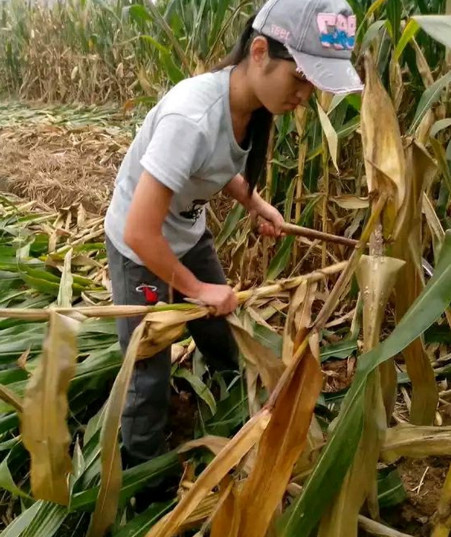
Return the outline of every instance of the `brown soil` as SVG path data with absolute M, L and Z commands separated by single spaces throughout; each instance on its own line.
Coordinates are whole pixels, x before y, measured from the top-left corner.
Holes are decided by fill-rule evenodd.
M 381 515 L 388 525 L 413 536 L 425 537 L 430 535 L 433 522 L 433 516 L 436 511 L 447 472 L 451 461 L 450 457 L 429 457 L 424 459 L 412 460 L 403 460 L 397 465 L 407 494 L 407 500 L 401 505 L 384 511 Z
M 355 358 L 351 357 L 351 358 L 340 360 L 329 360 L 321 365 L 324 376 L 324 382 L 323 391 L 328 392 L 337 392 L 347 388 L 350 386 L 355 370 Z
M 170 433 L 168 441 L 172 450 L 194 437 L 195 418 L 197 413 L 197 407 L 194 393 L 181 390 L 179 393 L 172 393 L 168 427 Z

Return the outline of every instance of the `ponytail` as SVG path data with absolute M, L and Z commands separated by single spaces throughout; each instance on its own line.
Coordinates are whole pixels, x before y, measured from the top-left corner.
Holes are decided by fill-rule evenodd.
M 273 119 L 273 114 L 263 107 L 253 111 L 248 127 L 249 139 L 251 145 L 251 149 L 248 156 L 244 175 L 249 187 L 249 196 L 251 195 L 262 175 L 265 169 L 268 146 Z M 260 34 L 251 27 L 257 15 L 254 15 L 249 18 L 237 43 L 228 55 L 212 69 L 213 72 L 218 71 L 227 67 L 237 65 L 246 59 L 249 53 L 250 46 L 254 38 Z M 264 36 L 268 42 L 268 53 L 271 58 L 288 59 L 292 59 L 284 45 L 266 36 Z
M 249 196 L 251 196 L 253 191 L 256 187 L 266 167 L 266 158 L 271 128 L 273 120 L 273 114 L 263 107 L 253 111 L 249 125 L 250 133 L 250 138 L 252 146 L 247 158 L 244 176 L 249 188 Z

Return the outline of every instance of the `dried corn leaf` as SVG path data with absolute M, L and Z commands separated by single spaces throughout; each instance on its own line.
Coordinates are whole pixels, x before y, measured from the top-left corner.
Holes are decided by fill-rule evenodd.
M 399 272 L 405 264 L 403 260 L 381 256 L 362 256 L 357 272 L 357 276 L 361 290 L 364 303 L 363 321 L 364 341 L 364 348 L 365 352 L 374 347 L 379 341 L 381 326 L 385 316 L 385 307 L 396 281 Z M 383 363 L 380 367 L 382 395 L 388 421 L 391 416 L 394 408 L 396 397 L 397 379 L 393 358 Z
M 320 453 L 320 449 L 324 446 L 325 440 L 324 434 L 320 425 L 315 415 L 313 415 L 307 437 L 306 446 L 297 462 L 294 471 L 294 475 L 303 474 L 312 468 Z
M 392 56 L 389 67 L 390 89 L 392 97 L 395 110 L 398 111 L 399 107 L 401 103 L 404 91 L 404 84 L 403 84 L 401 67 L 399 62 L 393 54 Z
M 25 350 L 17 360 L 17 366 L 26 371 L 27 369 L 26 367 L 28 358 L 30 354 L 31 349 L 29 346 L 29 348 Z
M 212 521 L 210 537 L 238 537 L 239 525 L 240 520 L 239 518 L 240 512 L 237 507 L 239 499 L 239 493 L 238 486 L 236 483 L 233 487 L 229 487 L 225 492 L 221 505 L 214 515 Z
M 294 465 L 303 451 L 313 412 L 322 384 L 322 376 L 318 363 L 309 350 L 303 355 L 291 364 L 282 378 L 275 399 L 270 423 L 263 435 L 258 447 L 256 463 L 240 494 L 239 506 L 240 512 L 240 528 L 238 534 L 248 537 L 264 537 L 278 505 L 282 499 L 292 473 Z
M 272 350 L 255 340 L 249 330 L 245 328 L 236 315 L 230 315 L 227 319 L 235 339 L 246 362 L 255 368 L 262 380 L 264 385 L 271 393 L 277 384 L 285 368 L 281 360 L 277 358 Z
M 390 236 L 394 228 L 397 212 L 405 197 L 405 163 L 400 131 L 396 114 L 391 100 L 383 86 L 371 56 L 368 52 L 365 57 L 366 79 L 366 84 L 362 102 L 361 115 L 361 125 L 364 159 L 369 191 L 388 194 L 389 199 L 383 215 L 385 237 Z
M 335 169 L 339 172 L 337 160 L 338 156 L 338 137 L 337 133 L 332 124 L 329 117 L 323 109 L 319 101 L 317 101 L 317 106 L 318 114 L 323 131 L 326 138 L 329 150 Z
M 440 247 L 444 240 L 445 236 L 445 232 L 437 215 L 434 209 L 433 203 L 425 192 L 423 192 L 423 201 L 422 208 L 426 218 L 429 227 L 432 233 L 440 243 Z
M 431 537 L 448 537 L 451 530 L 451 466 L 450 466 L 445 480 L 437 510 L 433 518 L 434 528 Z
M 448 192 L 451 192 L 451 170 L 444 146 L 438 140 L 433 137 L 430 137 L 429 140 L 439 168 L 448 189 Z
M 44 343 L 42 358 L 38 366 L 32 375 L 25 393 L 21 418 L 21 431 L 23 442 L 31 456 L 31 483 L 33 495 L 37 498 L 67 505 L 69 499 L 68 476 L 72 468 L 68 450 L 71 438 L 66 421 L 68 408 L 67 391 L 75 370 L 77 355 L 77 344 L 76 337 L 80 323 L 51 311 L 48 333 Z
M 401 457 L 422 458 L 430 456 L 451 456 L 451 427 L 414 426 L 410 424 L 401 424 L 395 427 L 387 429 L 381 453 L 382 457 L 386 462 L 391 463 L 396 461 Z
M 207 316 L 210 311 L 204 307 L 191 307 L 188 309 L 177 309 L 152 312 L 146 315 L 144 319 L 144 324 L 142 336 L 136 356 L 137 360 L 148 358 L 171 345 L 175 341 L 182 336 L 185 330 L 187 322 Z
M 1 399 L 13 407 L 18 412 L 23 412 L 23 404 L 21 399 L 19 396 L 6 386 L 0 384 L 0 399 Z
M 360 510 L 366 498 L 372 498 L 376 493 L 375 489 L 377 476 L 376 467 L 381 443 L 385 426 L 385 413 L 381 396 L 379 382 L 379 376 L 377 370 L 370 375 L 367 381 L 364 400 L 365 412 L 362 435 L 351 467 L 347 473 L 339 493 L 321 520 L 318 537 L 358 537 L 358 518 Z
M 101 479 L 99 492 L 88 532 L 87 537 L 102 537 L 113 523 L 116 516 L 119 500 L 119 495 L 122 482 L 122 473 L 120 451 L 117 437 L 122 413 L 127 393 L 134 367 L 137 353 L 142 335 L 145 329 L 145 323 L 143 320 L 132 334 L 122 366 L 116 378 L 107 403 L 100 436 L 101 456 Z
M 155 526 L 145 537 L 171 537 L 177 533 L 184 522 L 191 514 L 199 504 L 215 486 L 219 484 L 226 474 L 241 461 L 244 456 L 260 439 L 269 422 L 271 415 L 269 409 L 264 409 L 258 414 L 251 418 L 202 473 L 180 502 L 162 523 Z
M 376 468 L 386 426 L 386 415 L 382 395 L 379 371 L 375 370 L 369 375 L 365 390 L 365 408 L 362 434 L 353 463 L 346 476 L 337 498 L 327 511 L 321 522 L 318 537 L 358 537 L 358 516 L 364 501 L 368 498 L 373 516 L 377 514 L 377 489 Z M 364 303 L 363 315 L 364 351 L 369 351 L 379 343 L 380 332 L 386 306 L 397 276 L 404 262 L 397 259 L 380 256 L 362 256 L 356 273 Z
M 396 300 L 396 319 L 398 323 L 414 301 L 419 295 L 424 287 L 421 256 L 422 248 L 421 225 L 423 195 L 424 185 L 429 183 L 436 171 L 435 165 L 425 150 L 413 141 L 407 148 L 407 187 L 405 199 L 399 213 L 395 233 L 395 240 L 391 250 L 393 255 L 406 261 L 395 286 Z M 412 395 L 411 422 L 420 425 L 427 425 L 433 422 L 438 397 L 434 374 L 429 359 L 424 350 L 421 339 L 417 339 L 403 351 L 408 373 L 412 381 Z
M 303 281 L 296 290 L 290 302 L 288 313 L 285 323 L 283 341 L 283 347 L 282 356 L 285 364 L 288 366 L 293 359 L 294 353 L 294 349 L 300 344 L 300 340 L 306 335 L 306 329 L 310 326 L 311 322 L 312 305 L 316 296 L 317 282 L 311 282 Z M 320 427 L 314 415 L 307 435 L 306 446 L 296 464 L 295 473 L 302 473 L 312 466 L 318 455 L 320 446 L 324 444 L 324 438 Z M 312 351 L 316 348 L 317 352 L 314 352 L 314 356 L 319 362 L 319 349 L 317 340 L 313 337 L 309 341 Z M 313 344 L 313 339 L 315 339 L 315 344 Z
M 353 195 L 342 195 L 340 196 L 330 197 L 330 201 L 336 203 L 339 207 L 350 210 L 362 209 L 366 209 L 370 206 L 369 198 L 365 197 L 361 197 Z
M 296 337 L 295 314 L 304 302 L 307 295 L 308 285 L 308 281 L 302 281 L 300 285 L 296 289 L 290 300 L 289 308 L 285 322 L 283 338 L 282 359 L 285 365 L 288 365 L 292 359 L 294 351 L 294 342 Z
M 211 435 L 207 435 L 198 439 L 186 442 L 178 448 L 178 453 L 182 454 L 194 449 L 201 447 L 204 447 L 210 450 L 214 455 L 218 455 L 222 449 L 224 449 L 230 440 L 229 438 Z M 241 466 L 244 471 L 249 474 L 252 468 L 252 466 L 249 461 L 245 458 Z
M 205 447 L 210 450 L 213 454 L 218 455 L 221 450 L 225 447 L 230 440 L 230 438 L 211 435 L 208 435 L 201 438 L 195 440 L 189 441 L 181 445 L 178 449 L 178 453 L 185 453 L 193 449 L 201 447 Z
M 440 221 L 436 213 L 432 202 L 426 193 L 427 192 L 423 192 L 423 198 L 422 209 L 424 213 L 429 229 L 431 233 L 434 252 L 434 259 L 437 260 L 441 248 L 445 237 L 445 233 Z
M 436 116 L 433 110 L 429 108 L 421 120 L 417 128 L 416 128 L 414 137 L 418 143 L 427 144 L 432 126 L 436 123 Z
M 293 358 L 294 352 L 294 348 L 297 347 L 305 335 L 307 327 L 311 325 L 311 315 L 312 305 L 316 295 L 317 286 L 317 282 L 312 282 L 302 281 L 291 299 L 287 316 L 285 323 L 283 341 L 282 358 L 285 365 L 289 365 Z
M 415 240 L 415 247 L 421 239 L 421 213 L 424 189 L 429 186 L 437 170 L 434 162 L 422 145 L 413 141 L 407 146 L 406 153 L 406 188 L 404 200 L 400 207 L 394 234 L 394 239 L 407 247 L 407 238 L 412 236 Z
M 72 303 L 72 293 L 73 277 L 71 271 L 72 249 L 69 249 L 64 258 L 64 262 L 63 271 L 61 277 L 59 290 L 57 300 L 57 305 L 60 307 L 70 307 Z
M 180 528 L 180 532 L 191 529 L 194 527 L 198 527 L 200 523 L 211 517 L 217 505 L 219 498 L 219 493 L 211 493 L 202 500 L 193 512 L 182 524 Z M 172 512 L 168 512 L 164 517 L 159 520 L 156 524 L 152 526 L 152 531 L 160 531 L 160 530 L 171 516 Z
M 256 356 L 259 356 L 255 346 L 256 342 L 253 337 L 253 329 L 251 315 L 244 313 L 240 320 L 232 313 L 231 318 L 239 322 L 242 321 L 242 326 L 246 333 L 240 336 L 238 329 L 234 337 L 246 362 L 245 373 L 249 414 L 249 416 L 254 416 L 261 410 L 261 404 L 258 395 L 258 384 L 259 374 L 256 362 Z M 277 383 L 277 379 L 274 383 L 274 387 Z M 233 329 L 231 324 L 231 329 L 234 334 Z

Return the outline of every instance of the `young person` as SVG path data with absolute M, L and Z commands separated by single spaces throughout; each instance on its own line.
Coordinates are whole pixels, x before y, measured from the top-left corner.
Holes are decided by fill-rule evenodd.
M 216 317 L 190 322 L 189 329 L 198 347 L 209 363 L 218 368 L 233 368 L 237 360 L 237 348 L 224 317 L 237 307 L 237 299 L 226 279 L 214 248 L 212 235 L 206 227 L 205 204 L 219 191 L 225 192 L 261 219 L 260 234 L 271 236 L 279 236 L 284 217 L 258 195 L 255 187 L 262 174 L 273 115 L 285 113 L 307 103 L 315 87 L 337 93 L 361 91 L 362 84 L 350 61 L 356 26 L 352 10 L 344 0 L 270 0 L 247 24 L 235 48 L 214 71 L 182 81 L 170 90 L 149 113 L 129 149 L 120 168 L 105 223 L 108 256 L 114 303 L 142 305 L 157 301 L 168 301 L 170 287 L 177 302 L 188 296 L 216 309 Z M 150 459 L 165 450 L 164 428 L 168 414 L 171 359 L 167 348 L 150 359 L 136 363 L 122 419 L 122 435 L 128 464 L 133 465 Z M 123 353 L 140 318 L 118 320 L 118 332 Z

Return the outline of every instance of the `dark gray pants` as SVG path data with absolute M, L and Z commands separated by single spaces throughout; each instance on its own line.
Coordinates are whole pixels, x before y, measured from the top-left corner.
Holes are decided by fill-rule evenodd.
M 160 454 L 165 450 L 165 428 L 169 407 L 171 362 L 170 347 L 149 358 L 136 363 L 122 417 L 121 427 L 127 465 L 133 466 Z M 106 242 L 114 305 L 144 305 L 148 304 L 144 293 L 136 289 L 143 284 L 156 287 L 159 301 L 168 301 L 168 285 L 144 267 L 121 255 L 107 237 Z M 222 318 L 211 318 L 192 321 L 187 325 L 199 350 L 211 365 L 218 370 L 235 370 L 238 362 L 238 350 L 227 322 Z M 207 283 L 226 284 L 226 279 L 215 250 L 211 233 L 208 229 L 197 244 L 181 258 L 181 262 L 194 273 L 198 279 Z M 117 326 L 120 345 L 124 356 L 133 331 L 143 317 L 117 319 Z M 174 302 L 181 302 L 184 298 L 179 294 L 174 292 Z

